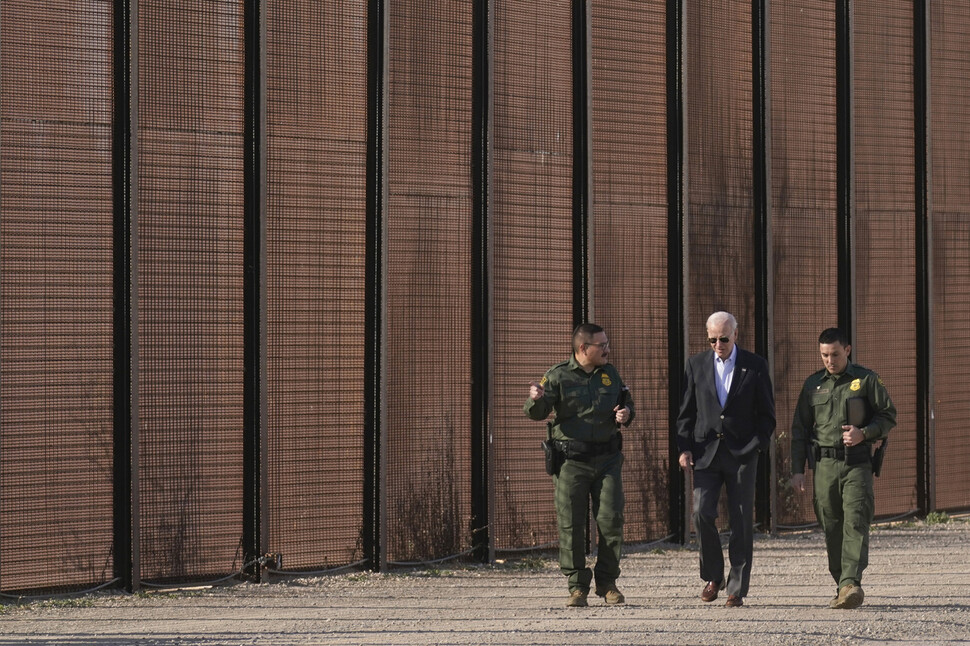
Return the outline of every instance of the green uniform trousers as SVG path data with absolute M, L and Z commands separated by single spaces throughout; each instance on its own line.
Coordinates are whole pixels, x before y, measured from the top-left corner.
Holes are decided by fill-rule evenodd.
M 817 518 L 824 532 L 830 571 L 839 588 L 849 584 L 861 585 L 862 573 L 868 564 L 869 532 L 874 513 L 873 476 L 870 462 L 847 467 L 844 461 L 832 458 L 822 458 L 815 464 L 814 479 L 814 505 Z
M 584 461 L 567 459 L 563 462 L 559 474 L 553 477 L 558 527 L 561 572 L 567 576 L 570 591 L 577 589 L 588 590 L 594 577 L 597 584 L 604 585 L 615 582 L 620 573 L 619 562 L 622 548 L 624 516 L 624 499 L 621 476 L 621 469 L 624 459 L 621 451 L 613 454 L 593 457 Z M 592 512 L 598 531 L 597 554 L 596 563 L 593 572 L 586 565 L 586 521 L 589 500 L 592 504 Z

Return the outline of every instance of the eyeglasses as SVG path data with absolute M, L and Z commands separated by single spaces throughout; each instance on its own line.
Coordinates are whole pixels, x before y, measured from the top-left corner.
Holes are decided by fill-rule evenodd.
M 592 346 L 596 346 L 602 348 L 600 349 L 605 349 L 609 347 L 610 346 L 610 342 L 608 340 L 607 342 L 601 343 L 588 343 L 585 345 Z
M 714 345 L 719 341 L 724 344 L 729 343 L 731 339 L 725 335 L 720 337 L 710 337 L 706 340 L 712 345 Z

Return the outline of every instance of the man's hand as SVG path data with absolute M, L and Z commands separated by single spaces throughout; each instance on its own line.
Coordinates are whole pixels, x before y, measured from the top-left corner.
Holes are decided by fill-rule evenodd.
M 627 407 L 620 408 L 619 406 L 615 406 L 613 410 L 616 414 L 615 415 L 615 419 L 618 424 L 623 424 L 627 422 L 630 418 L 630 409 Z
M 529 396 L 531 400 L 536 401 L 540 399 L 544 396 L 544 390 L 543 386 L 539 383 L 534 381 L 530 381 L 530 392 Z
M 846 447 L 851 447 L 862 443 L 865 439 L 862 430 L 855 426 L 851 425 L 844 425 L 841 427 L 843 430 L 842 441 Z
M 679 460 L 679 464 L 682 469 L 692 469 L 694 465 L 694 461 L 693 459 L 692 452 L 688 451 L 680 453 Z
M 791 481 L 791 486 L 795 489 L 801 492 L 805 492 L 805 478 L 804 473 L 798 473 L 792 474 Z

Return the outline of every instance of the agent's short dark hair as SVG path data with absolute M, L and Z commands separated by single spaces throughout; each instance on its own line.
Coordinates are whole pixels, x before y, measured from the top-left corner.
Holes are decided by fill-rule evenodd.
M 849 341 L 847 335 L 839 328 L 834 327 L 823 330 L 819 337 L 819 344 L 829 344 L 838 343 L 845 347 L 849 346 Z
M 603 327 L 592 323 L 585 323 L 576 327 L 573 333 L 572 340 L 574 351 L 578 351 L 581 345 L 585 343 L 591 343 L 594 335 L 605 331 Z

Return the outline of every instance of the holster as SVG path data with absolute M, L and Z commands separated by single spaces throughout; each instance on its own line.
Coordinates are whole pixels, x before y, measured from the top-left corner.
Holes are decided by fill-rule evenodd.
M 563 454 L 558 450 L 553 441 L 548 439 L 541 442 L 541 445 L 544 452 L 544 460 L 546 474 L 551 476 L 558 475 L 564 458 Z
M 541 444 L 544 454 L 544 461 L 546 474 L 551 476 L 558 475 L 565 457 L 558 449 L 555 443 L 552 439 L 552 423 L 547 421 L 547 438 Z
M 872 458 L 872 463 L 873 475 L 877 477 L 880 475 L 883 462 L 888 444 L 888 437 L 883 438 L 879 447 L 874 451 Z

